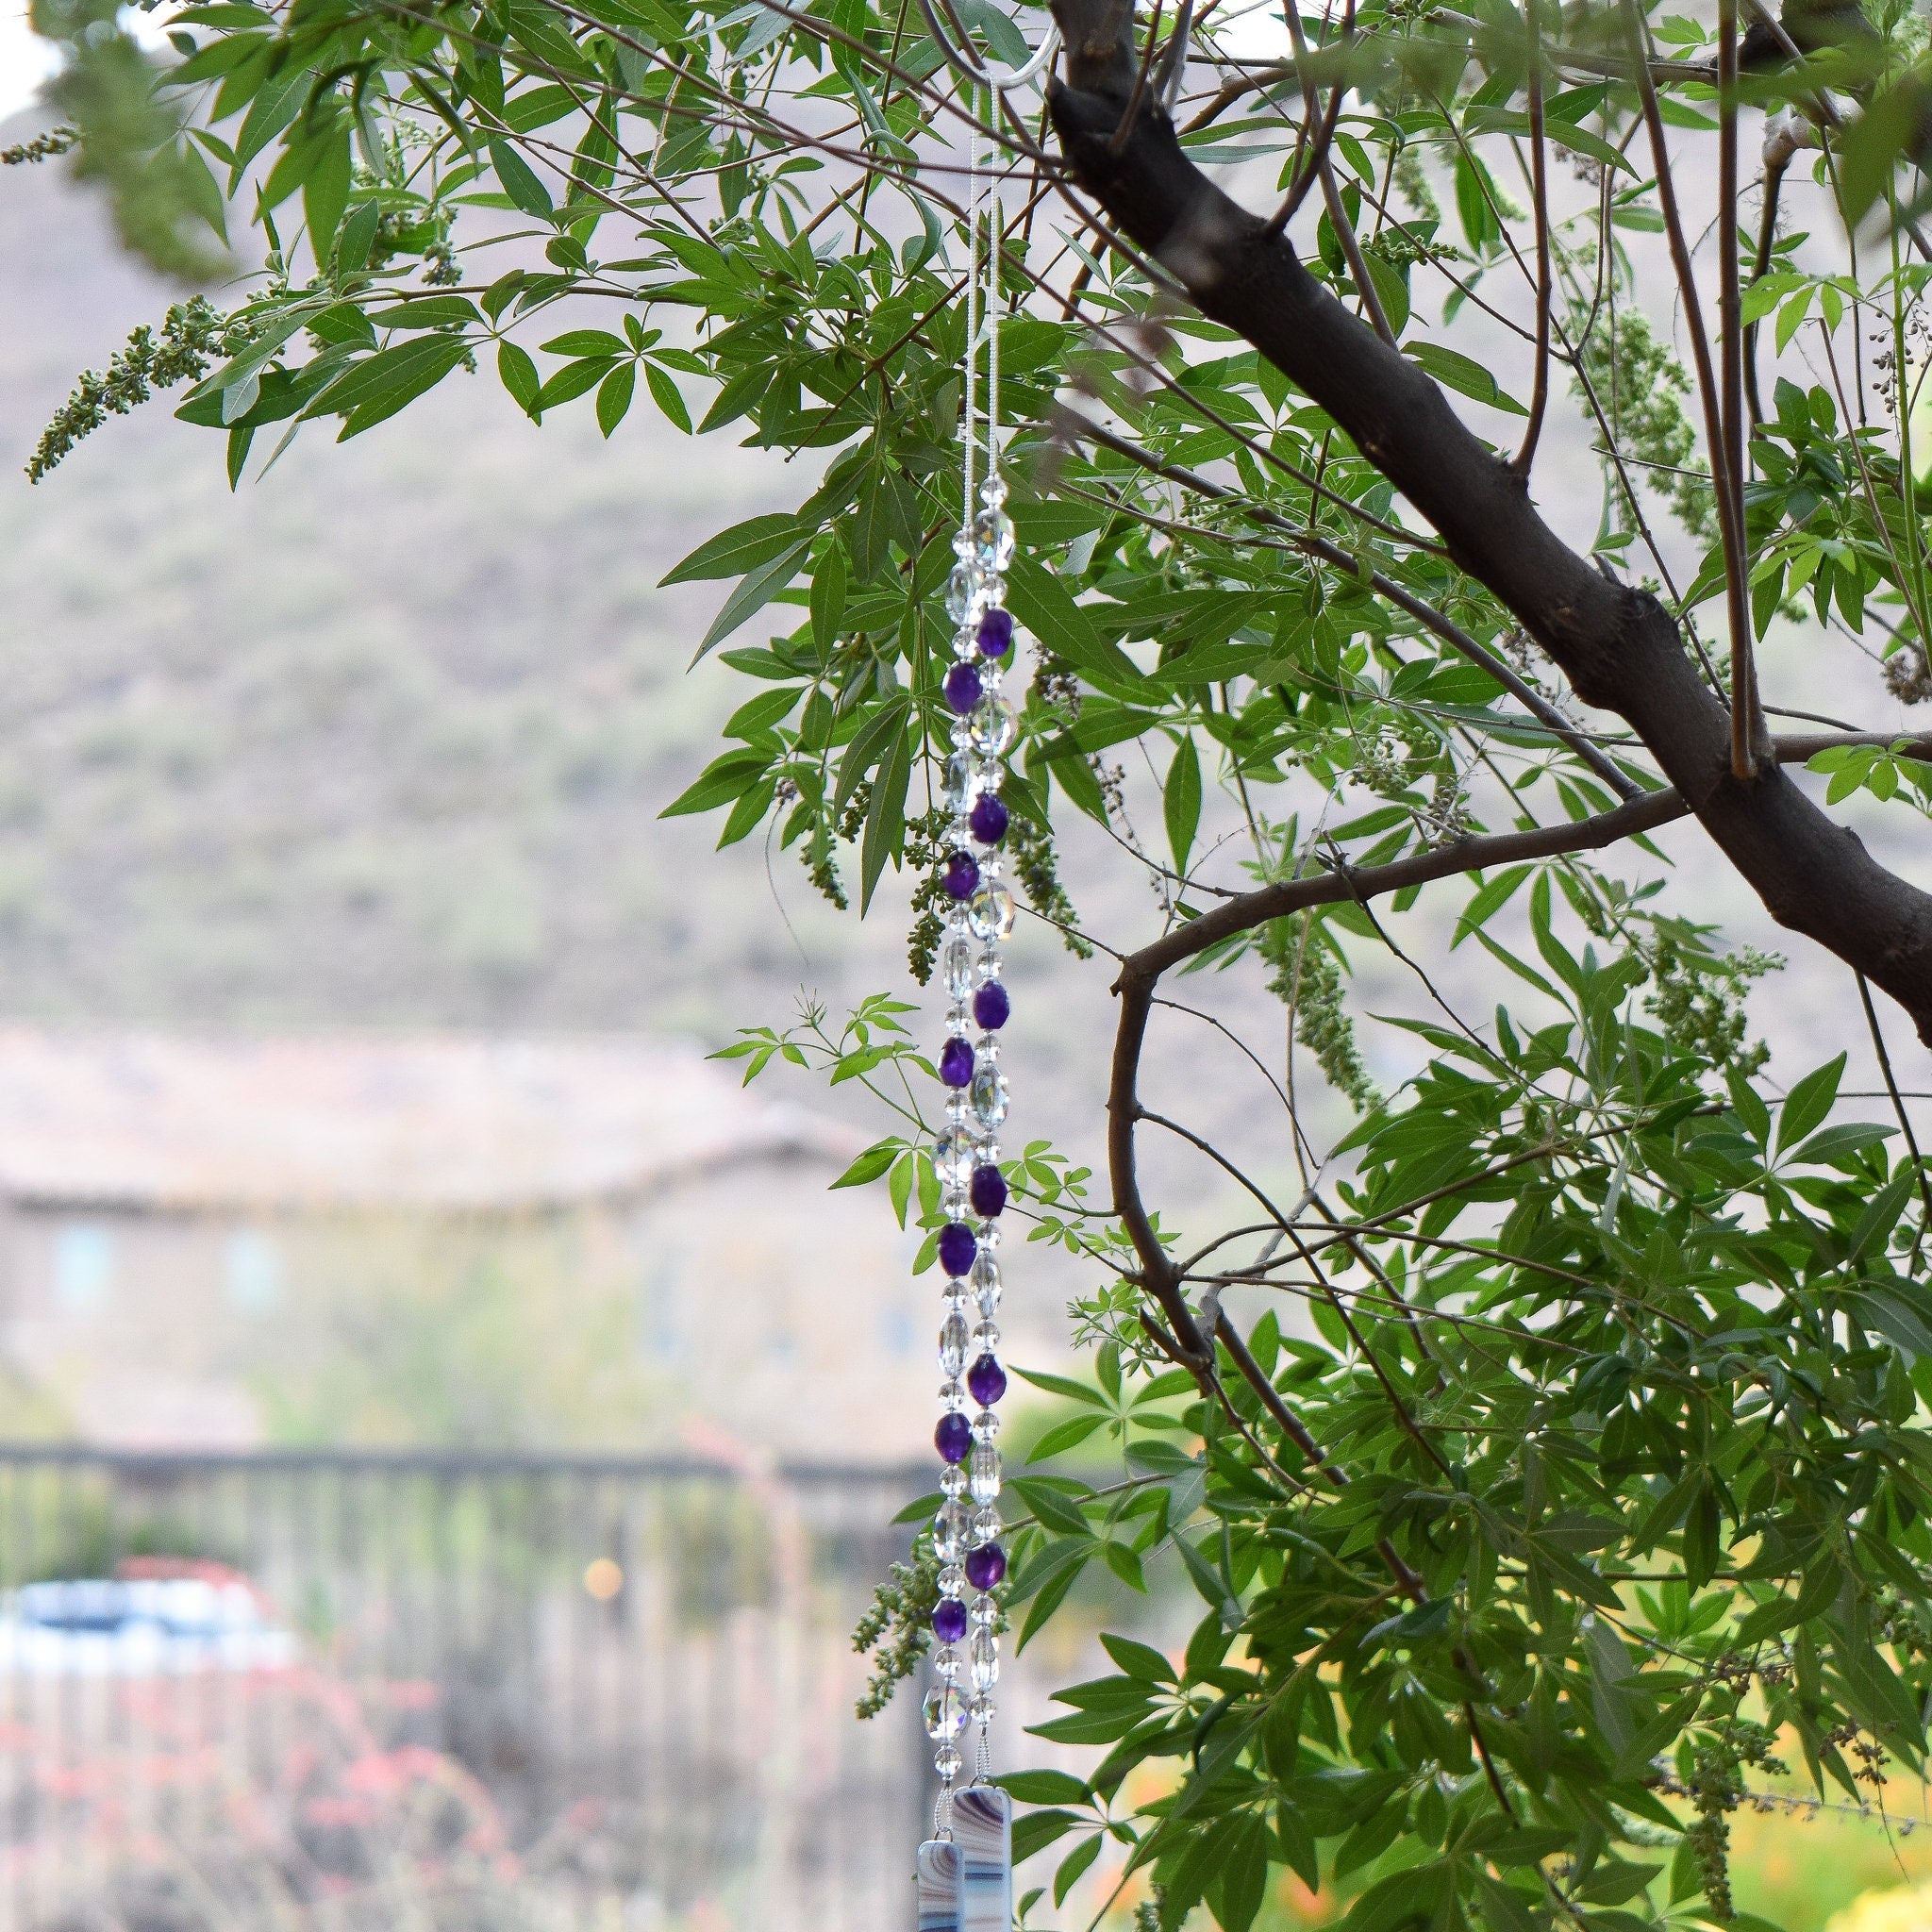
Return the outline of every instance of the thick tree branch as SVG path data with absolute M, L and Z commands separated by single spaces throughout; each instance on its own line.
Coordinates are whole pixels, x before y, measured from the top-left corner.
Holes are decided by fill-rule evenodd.
M 1900 1001 L 1924 1039 L 1932 1039 L 1932 897 L 1890 873 L 1773 765 L 1747 783 L 1732 776 L 1727 710 L 1702 687 L 1670 615 L 1653 596 L 1611 580 L 1560 541 L 1531 505 L 1524 480 L 1460 422 L 1430 377 L 1347 312 L 1305 268 L 1291 244 L 1217 190 L 1183 154 L 1166 113 L 1143 105 L 1116 153 L 1111 147 L 1137 74 L 1127 0 L 1055 0 L 1066 45 L 1068 80 L 1051 92 L 1051 113 L 1069 168 L 1124 234 L 1160 261 L 1205 312 L 1254 344 L 1319 404 L 1442 536 L 1453 558 L 1511 610 L 1585 701 L 1626 718 L 1693 813 L 1780 924 L 1813 938 Z M 1656 809 L 1644 799 L 1619 811 Z

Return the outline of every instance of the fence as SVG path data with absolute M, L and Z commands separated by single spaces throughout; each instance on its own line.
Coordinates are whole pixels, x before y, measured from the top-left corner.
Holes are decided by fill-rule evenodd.
M 765 1479 L 680 1460 L 335 1452 L 192 1455 L 0 1446 L 0 1928 L 11 1932 L 110 1926 L 154 1932 L 528 1926 L 881 1932 L 904 1920 L 906 1848 L 919 1838 L 926 1787 L 910 1698 L 865 1726 L 850 1720 L 864 1672 L 848 1634 L 873 1583 L 906 1542 L 890 1519 L 918 1483 L 916 1474 L 791 1467 Z

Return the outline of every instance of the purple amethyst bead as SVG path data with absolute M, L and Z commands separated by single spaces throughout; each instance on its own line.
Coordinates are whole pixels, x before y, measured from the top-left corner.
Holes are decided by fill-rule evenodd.
M 964 1276 L 972 1267 L 977 1253 L 978 1242 L 971 1228 L 963 1223 L 956 1222 L 947 1224 L 939 1234 L 938 1252 L 941 1266 L 949 1277 Z
M 956 902 L 969 899 L 980 881 L 980 868 L 973 857 L 964 851 L 953 851 L 947 858 L 941 874 L 943 889 Z
M 975 1022 L 984 1031 L 996 1031 L 1005 1024 L 1010 1014 L 1009 997 L 1004 985 L 997 981 L 991 981 L 977 989 L 974 994 L 973 1009 Z
M 975 1167 L 970 1180 L 970 1200 L 974 1213 L 983 1219 L 996 1218 L 1003 1210 L 1008 1196 L 1008 1188 L 1000 1170 L 996 1165 L 987 1163 Z
M 967 1580 L 977 1590 L 990 1590 L 998 1584 L 1006 1574 L 1007 1561 L 1002 1546 L 992 1541 L 967 1552 L 964 1565 Z
M 1005 1392 L 1008 1385 L 1006 1374 L 996 1357 L 990 1354 L 982 1354 L 971 1364 L 966 1376 L 967 1388 L 974 1399 L 983 1407 L 990 1407 L 998 1402 Z
M 941 1598 L 936 1604 L 931 1616 L 931 1626 L 935 1637 L 942 1643 L 954 1643 L 964 1636 L 967 1626 L 967 1613 L 964 1602 L 958 1598 Z
M 972 1445 L 972 1426 L 966 1416 L 960 1411 L 950 1411 L 941 1417 L 935 1430 L 935 1445 L 942 1458 L 947 1464 L 958 1464 L 964 1460 Z
M 974 1057 L 971 1044 L 965 1038 L 955 1036 L 947 1041 L 941 1051 L 938 1064 L 939 1074 L 943 1084 L 952 1089 L 962 1089 L 970 1085 L 974 1075 Z
M 978 672 L 971 663 L 956 663 L 946 675 L 943 687 L 946 702 L 954 712 L 962 716 L 972 711 L 979 702 L 982 692 L 982 682 Z
M 1008 810 L 994 791 L 984 791 L 976 798 L 969 816 L 970 828 L 975 840 L 986 845 L 998 844 L 1009 824 Z
M 988 658 L 998 659 L 1006 657 L 1011 646 L 1014 625 L 1012 615 L 1004 608 L 992 608 L 983 614 L 978 626 L 977 641 L 980 653 Z

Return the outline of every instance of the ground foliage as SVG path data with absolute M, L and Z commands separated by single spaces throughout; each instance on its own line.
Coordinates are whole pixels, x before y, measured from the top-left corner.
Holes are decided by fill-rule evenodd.
M 1147 1304 L 1120 1146 L 1106 1182 L 1037 1143 L 1008 1163 L 1032 1233 L 1086 1257 L 1095 1285 L 1076 1313 L 1094 1377 L 1034 1376 L 1073 1407 L 1012 1488 L 1024 1510 L 1006 1614 L 1024 1643 L 1095 1565 L 1139 1590 L 1158 1567 L 1198 1592 L 1205 1613 L 1179 1655 L 1109 1637 L 1112 1674 L 1066 1690 L 1046 1738 L 1096 1748 L 1091 1774 L 1015 1774 L 1024 1850 L 1058 1857 L 1026 1914 L 1051 1921 L 1089 1866 L 1149 1878 L 1148 1923 L 1172 1928 L 1198 1906 L 1245 1932 L 1280 1871 L 1356 1888 L 1350 1932 L 1482 1923 L 1495 1932 L 1730 1918 L 1725 1817 L 1782 1769 L 1859 1799 L 1921 1770 L 1932 1675 L 1927 1184 L 1909 1134 L 1839 1102 L 1844 1056 L 1774 1091 L 1740 1004 L 1765 955 L 1725 951 L 1643 841 L 1480 865 L 1479 836 L 1584 821 L 1657 782 L 1632 742 L 1585 717 L 1492 600 L 1411 524 L 1376 467 L 1254 349 L 1193 314 L 1062 192 L 1034 123 L 956 84 L 918 9 L 894 0 L 217 0 L 178 13 L 162 73 L 105 10 L 47 16 L 75 50 L 60 96 L 133 241 L 181 271 L 213 231 L 256 230 L 239 296 L 165 325 L 190 421 L 222 433 L 236 480 L 307 423 L 360 435 L 459 372 L 491 375 L 532 419 L 582 408 L 613 435 L 635 409 L 803 457 L 799 506 L 718 533 L 672 575 L 732 586 L 705 638 L 748 682 L 719 757 L 672 809 L 722 814 L 724 841 L 774 824 L 827 896 L 868 904 L 888 866 L 930 858 L 964 327 L 959 161 L 967 119 L 993 116 L 1008 195 L 1001 326 L 1022 545 L 1008 600 L 1036 646 L 1008 795 L 1034 908 L 1074 941 L 1082 880 L 1057 876 L 1053 833 L 1074 813 L 1105 824 L 1169 939 L 1244 889 L 1340 874 L 1361 887 L 1286 913 L 1271 902 L 1185 963 L 1256 975 L 1293 1009 L 1277 1172 L 1249 1177 L 1256 1224 L 1184 1254 L 1177 1214 L 1146 1222 L 1218 1353 L 1182 1365 Z M 1313 271 L 1382 321 L 1501 444 L 1553 394 L 1603 453 L 1602 568 L 1656 581 L 1722 688 L 1698 624 L 1724 589 L 1706 435 L 1658 242 L 1669 218 L 1635 85 L 1640 46 L 1684 155 L 1707 157 L 1720 112 L 1707 25 L 1671 14 L 1374 1 L 1305 21 L 1307 61 L 1236 65 L 1222 19 L 1203 23 L 1175 111 L 1186 148 L 1264 199 L 1321 175 L 1291 225 Z M 1803 34 L 1804 65 L 1756 67 L 1741 98 L 1786 129 L 1788 225 L 1696 213 L 1703 269 L 1736 244 L 1750 285 L 1724 325 L 1756 333 L 1747 514 L 1751 623 L 1803 622 L 1820 648 L 1887 658 L 1902 694 L 1924 694 L 1927 589 L 1914 433 L 1926 264 L 1913 245 L 1923 27 L 1899 6 Z M 743 1038 L 747 1076 L 787 1060 L 868 1085 L 897 1120 L 845 1180 L 883 1184 L 902 1223 L 940 1221 L 925 1144 L 936 1091 L 904 1002 Z M 1405 1020 L 1422 1070 L 1378 1091 L 1355 1030 L 1350 962 L 1390 946 L 1433 860 L 1462 893 L 1452 937 L 1492 961 L 1494 1011 Z M 1835 800 L 1860 789 L 1916 809 L 1928 790 L 1910 745 L 1851 731 L 1818 755 Z M 890 1681 L 914 1665 L 925 1583 L 915 1561 L 867 1624 Z M 158 372 L 145 338 L 61 420 L 38 469 Z M 961 0 L 957 19 L 994 58 L 1018 58 L 1044 16 Z M 1306 1144 L 1296 1063 L 1360 1109 L 1338 1146 Z M 1535 290 L 1545 262 L 1553 374 L 1539 382 Z

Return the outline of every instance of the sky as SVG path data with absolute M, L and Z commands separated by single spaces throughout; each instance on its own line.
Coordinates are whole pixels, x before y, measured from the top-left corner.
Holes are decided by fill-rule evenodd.
M 29 105 L 42 80 L 52 72 L 55 62 L 52 46 L 32 34 L 27 25 L 26 0 L 0 0 L 0 120 L 11 115 Z

